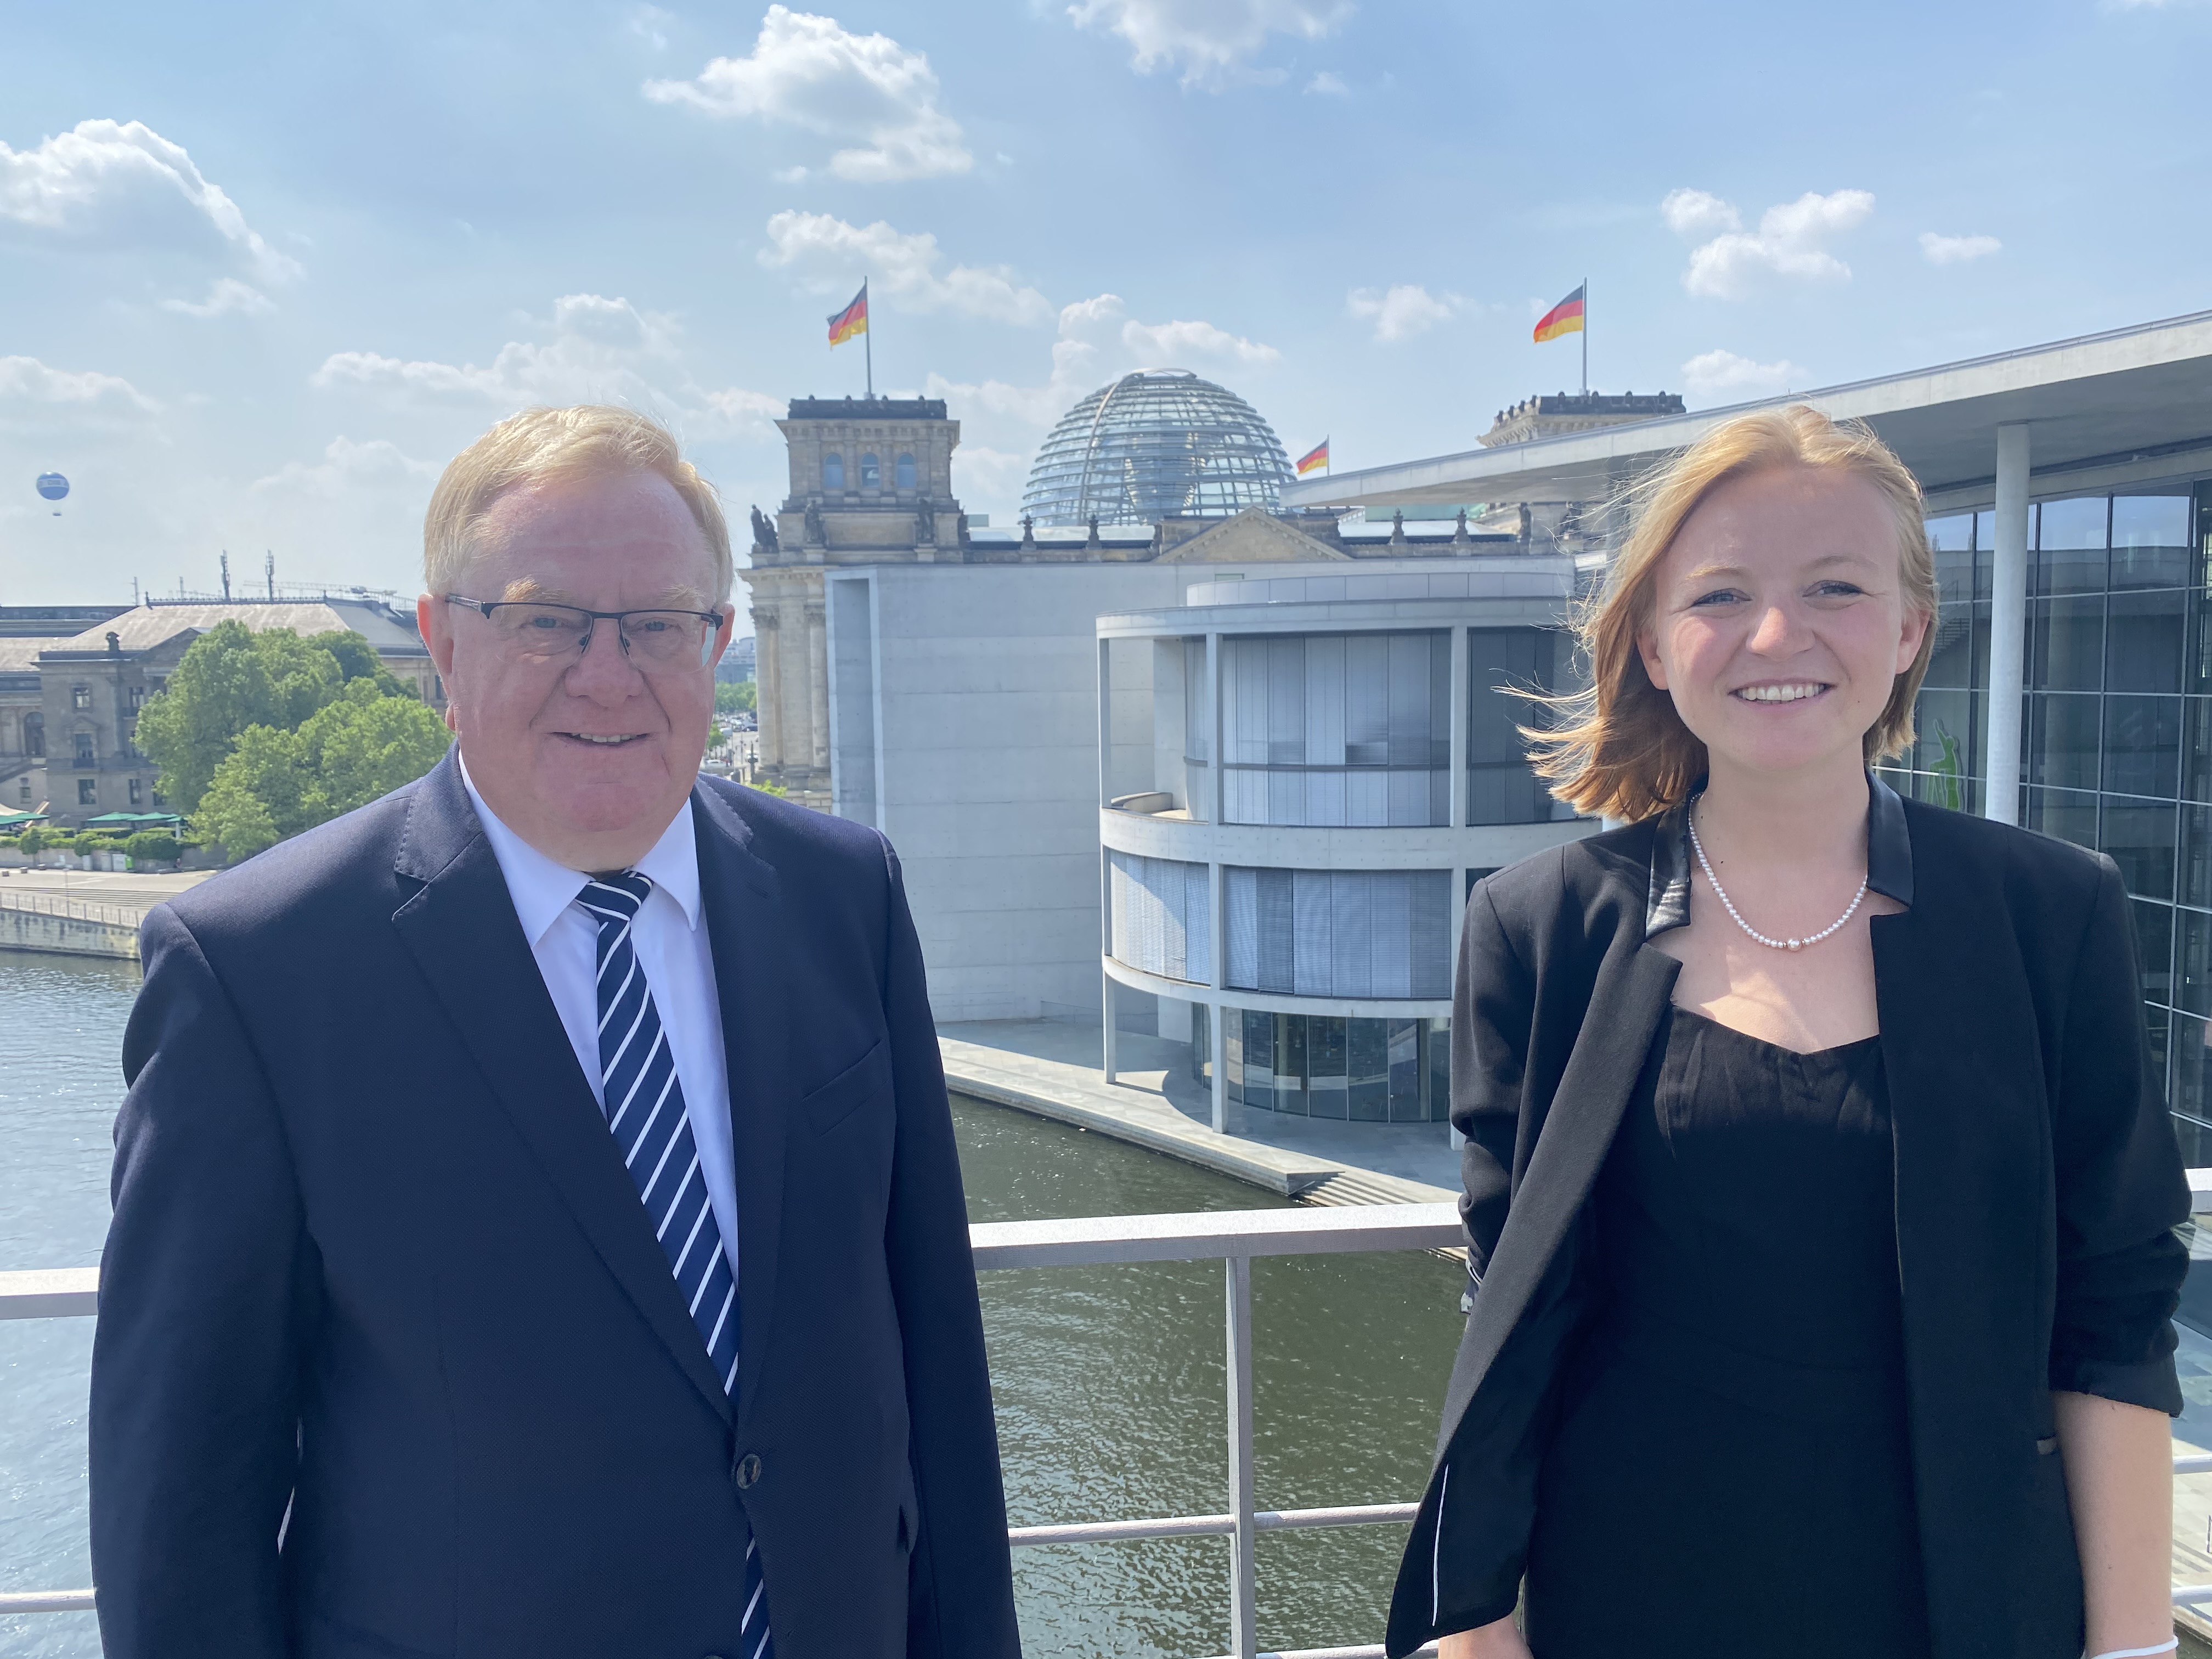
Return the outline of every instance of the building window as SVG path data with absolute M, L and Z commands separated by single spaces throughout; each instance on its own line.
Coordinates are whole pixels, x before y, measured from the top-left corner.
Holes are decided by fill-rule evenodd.
M 915 457 L 910 453 L 902 453 L 896 458 L 895 475 L 896 487 L 900 489 L 912 489 L 916 488 L 917 472 Z
M 89 685 L 80 684 L 71 687 L 71 704 L 74 710 L 89 710 L 92 707 L 92 690 Z
M 1445 1121 L 1449 1114 L 1449 1022 L 1442 1018 L 1357 1018 L 1273 1012 L 1231 1007 L 1224 1009 L 1225 1092 L 1231 1103 L 1261 1109 L 1314 1117 L 1368 1121 Z M 1211 1082 L 1211 1010 L 1200 1005 L 1193 1009 L 1192 1075 L 1201 1084 Z
M 1110 853 L 1111 953 L 1115 959 L 1139 970 L 1169 978 L 1200 984 L 1211 983 L 1209 869 L 1204 864 L 1140 856 L 1116 850 Z
M 90 766 L 96 763 L 94 736 L 88 732 L 78 732 L 74 735 L 74 753 L 75 763 L 79 766 Z
M 19 798 L 26 805 L 32 801 L 33 787 L 29 778 L 26 776 L 20 781 L 19 790 Z
M 92 779 L 79 779 L 77 782 L 78 805 L 97 805 L 96 781 Z
M 128 708 L 134 713 L 143 708 L 147 695 L 147 688 L 142 684 L 134 684 L 128 689 Z
M 32 713 L 24 715 L 22 726 L 24 752 L 27 757 L 44 757 L 46 752 L 43 714 Z
M 1449 636 L 1442 633 L 1372 633 L 1346 635 L 1235 637 L 1221 641 L 1225 818 L 1231 823 L 1332 826 L 1429 826 L 1449 823 Z
M 140 778 L 134 776 L 129 780 L 128 787 L 129 804 L 135 808 L 142 804 L 143 785 Z
M 1525 694 L 1555 690 L 1572 652 L 1570 639 L 1559 631 L 1534 628 L 1477 629 L 1469 633 L 1468 823 L 1475 825 L 1534 823 L 1573 817 L 1573 809 L 1554 800 L 1528 766 L 1527 743 L 1518 730 L 1541 712 Z
M 1453 915 L 1451 872 L 1445 871 L 1324 871 L 1230 866 L 1224 870 L 1228 987 L 1279 994 L 1342 999 L 1443 1000 L 1450 995 L 1449 936 Z
M 2168 493 L 2042 501 L 2030 512 L 2021 797 L 2022 823 L 2112 857 L 2131 896 L 2154 1079 L 2166 1088 L 2187 1164 L 2212 1161 L 2212 593 L 2207 591 L 2207 555 L 2212 552 L 2212 492 Z M 1916 742 L 1884 775 L 1900 792 L 1954 811 L 1983 811 L 1995 516 L 1986 512 L 1929 520 L 1941 601 L 1929 666 L 1915 708 Z
M 860 464 L 860 487 L 863 489 L 876 489 L 881 488 L 880 465 L 878 456 L 872 453 L 862 454 Z
M 845 465 L 842 454 L 833 452 L 824 455 L 822 468 L 823 483 L 826 490 L 843 490 L 846 482 Z

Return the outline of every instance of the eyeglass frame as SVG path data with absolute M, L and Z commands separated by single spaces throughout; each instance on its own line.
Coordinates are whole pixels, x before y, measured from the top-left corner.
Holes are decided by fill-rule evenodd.
M 710 624 L 702 645 L 699 667 L 705 668 L 717 632 L 727 617 L 725 612 L 693 611 L 681 606 L 662 605 L 608 612 L 561 602 L 530 599 L 486 601 L 452 592 L 441 596 L 445 602 L 459 605 L 476 611 L 489 622 L 497 609 L 508 606 L 561 610 L 587 617 L 591 624 L 583 636 L 574 660 L 580 662 L 589 652 L 599 619 L 616 622 L 618 642 L 627 661 L 633 654 L 623 623 L 624 618 L 635 616 L 674 615 L 694 617 Z

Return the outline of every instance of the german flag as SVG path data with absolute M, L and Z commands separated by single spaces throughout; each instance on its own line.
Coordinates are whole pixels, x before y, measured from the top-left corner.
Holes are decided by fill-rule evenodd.
M 1322 444 L 1297 460 L 1295 465 L 1296 475 L 1302 477 L 1311 471 L 1327 467 L 1329 464 L 1329 441 L 1325 438 Z
M 1577 288 L 1546 313 L 1535 325 L 1533 337 L 1534 343 L 1545 343 L 1571 332 L 1584 331 L 1584 299 L 1586 284 Z
M 868 331 L 868 298 L 866 282 L 848 306 L 828 318 L 829 343 L 832 348 Z

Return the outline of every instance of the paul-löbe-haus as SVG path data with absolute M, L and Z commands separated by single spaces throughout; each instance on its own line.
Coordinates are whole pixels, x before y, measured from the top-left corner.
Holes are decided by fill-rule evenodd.
M 2134 897 L 2150 1029 L 2188 1165 L 2212 1163 L 2212 312 L 1772 400 L 1867 421 L 1923 482 L 1942 594 L 1936 645 L 1917 709 L 1918 743 L 1888 778 L 1903 793 L 2031 827 L 2111 854 Z M 1436 500 L 1599 501 L 1738 410 L 1717 410 L 1372 469 L 1286 487 L 1286 507 L 1358 501 L 1372 514 Z

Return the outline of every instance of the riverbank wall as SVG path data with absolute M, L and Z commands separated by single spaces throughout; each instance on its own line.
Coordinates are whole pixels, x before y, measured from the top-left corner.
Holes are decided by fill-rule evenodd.
M 142 913 L 126 908 L 50 899 L 41 896 L 0 894 L 0 950 L 138 960 L 138 926 Z

